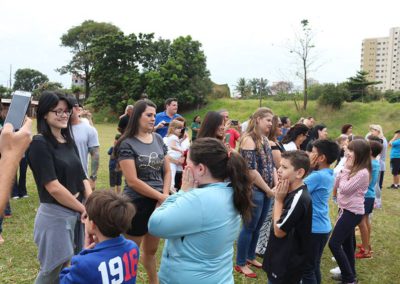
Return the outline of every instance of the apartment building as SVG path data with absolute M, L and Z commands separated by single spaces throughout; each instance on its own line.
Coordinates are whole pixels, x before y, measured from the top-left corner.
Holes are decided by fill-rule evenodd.
M 369 38 L 362 41 L 361 64 L 361 70 L 369 72 L 367 78 L 371 81 L 381 81 L 382 83 L 374 86 L 379 90 L 385 91 L 388 90 L 400 90 L 400 27 L 390 28 L 389 37 Z

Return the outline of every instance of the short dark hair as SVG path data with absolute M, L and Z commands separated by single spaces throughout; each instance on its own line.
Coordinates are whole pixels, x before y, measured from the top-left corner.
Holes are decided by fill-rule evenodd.
M 352 126 L 351 124 L 344 124 L 341 129 L 341 132 L 342 134 L 346 134 L 349 128 L 353 127 Z
M 338 158 L 340 150 L 339 145 L 335 142 L 331 140 L 317 140 L 313 142 L 312 146 L 316 148 L 317 151 L 319 155 L 324 155 L 329 165 L 331 164 Z
M 291 165 L 293 166 L 295 170 L 301 169 L 305 169 L 305 173 L 303 177 L 307 174 L 310 168 L 310 160 L 308 155 L 305 151 L 299 150 L 295 150 L 293 151 L 289 151 L 283 152 L 281 158 L 289 160 Z
M 171 104 L 171 103 L 175 101 L 176 102 L 178 102 L 177 98 L 167 98 L 165 101 L 164 105 L 166 106 Z
M 89 219 L 94 222 L 104 236 L 111 238 L 118 237 L 121 233 L 125 233 L 130 228 L 132 219 L 136 212 L 135 208 L 127 197 L 110 190 L 95 190 L 88 198 L 85 204 L 86 211 Z
M 286 116 L 281 116 L 280 118 L 281 122 L 283 125 L 287 124 L 288 117 Z
M 382 151 L 383 147 L 382 143 L 379 142 L 374 140 L 370 140 L 369 142 L 371 150 L 371 153 L 372 157 L 376 158 Z
M 397 130 L 397 132 L 396 130 L 394 134 L 399 134 L 400 132 L 400 130 Z

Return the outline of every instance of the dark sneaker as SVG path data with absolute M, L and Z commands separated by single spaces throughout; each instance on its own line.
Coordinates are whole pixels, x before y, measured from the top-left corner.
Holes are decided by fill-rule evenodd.
M 390 189 L 396 189 L 396 185 L 395 184 L 390 184 L 392 185 L 386 188 Z

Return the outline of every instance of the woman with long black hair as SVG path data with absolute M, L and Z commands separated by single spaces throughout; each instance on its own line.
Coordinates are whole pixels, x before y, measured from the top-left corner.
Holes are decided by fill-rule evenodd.
M 89 196 L 91 192 L 91 188 L 80 161 L 78 151 L 71 135 L 70 126 L 70 119 L 72 107 L 65 96 L 54 92 L 44 92 L 40 98 L 37 111 L 37 130 L 38 134 L 34 136 L 28 151 L 28 161 L 33 173 L 39 195 L 40 205 L 36 215 L 34 229 L 34 239 L 38 249 L 38 256 L 40 264 L 40 269 L 35 282 L 37 284 L 59 283 L 59 274 L 62 268 L 67 265 L 72 256 L 80 251 L 83 245 L 83 227 L 80 221 L 80 216 L 86 211 L 82 203 L 83 199 Z

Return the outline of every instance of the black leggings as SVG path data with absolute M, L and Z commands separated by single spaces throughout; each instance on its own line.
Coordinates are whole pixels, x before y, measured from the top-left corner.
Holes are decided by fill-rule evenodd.
M 332 233 L 329 243 L 329 247 L 339 266 L 341 271 L 342 277 L 342 281 L 346 283 L 351 283 L 355 281 L 356 272 L 355 269 L 355 257 L 354 253 L 355 249 L 355 228 L 361 221 L 363 215 L 358 215 L 351 212 L 347 210 L 340 209 L 338 218 Z

